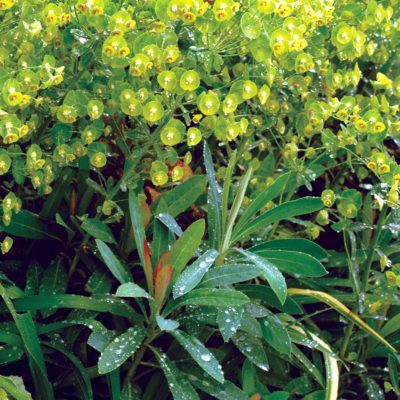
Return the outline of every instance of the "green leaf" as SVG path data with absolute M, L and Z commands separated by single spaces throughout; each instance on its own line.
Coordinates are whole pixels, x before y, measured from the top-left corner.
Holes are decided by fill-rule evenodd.
M 190 383 L 185 376 L 165 354 L 159 351 L 152 347 L 151 348 L 157 359 L 163 371 L 168 383 L 171 392 L 173 396 L 174 400 L 200 400 L 198 395 Z
M 234 231 L 232 242 L 236 242 L 265 227 L 273 223 L 274 223 L 297 216 L 308 214 L 320 210 L 323 206 L 322 200 L 318 197 L 304 197 L 302 198 L 284 203 L 262 214 L 254 219 L 239 231 Z
M 57 146 L 63 144 L 67 142 L 71 139 L 73 133 L 72 126 L 73 125 L 58 122 L 50 130 L 53 143 Z
M 191 371 L 188 377 L 193 385 L 199 389 L 203 392 L 206 393 L 219 400 L 248 400 L 249 398 L 246 394 L 235 385 L 231 382 L 227 380 L 222 384 L 210 379 L 204 379 L 204 374 L 195 373 Z
M 264 272 L 263 270 L 251 264 L 235 264 L 233 265 L 226 265 L 215 267 L 209 270 L 204 276 L 201 282 L 201 287 L 210 287 L 223 286 L 246 281 L 253 279 L 257 277 Z
M 320 277 L 326 274 L 327 272 L 322 264 L 315 258 L 307 254 L 295 251 L 279 250 L 260 250 L 254 251 L 252 248 L 251 251 L 265 259 L 285 272 L 295 276 L 314 277 Z
M 19 237 L 36 240 L 62 240 L 62 236 L 58 233 L 59 232 L 55 229 L 43 219 L 38 216 L 38 215 L 22 209 L 19 213 L 13 215 L 10 225 L 2 227 L 0 226 L 6 233 Z
M 295 357 L 304 365 L 306 371 L 308 371 L 321 386 L 324 387 L 326 383 L 320 371 L 308 358 L 296 345 L 292 344 L 292 352 Z
M 224 382 L 224 377 L 222 369 L 217 360 L 211 352 L 195 337 L 193 337 L 182 331 L 177 330 L 169 332 L 182 346 L 191 356 L 196 363 L 206 372 L 212 377 L 219 382 L 222 383 Z
M 161 197 L 161 198 L 165 200 L 168 206 L 168 213 L 173 217 L 177 216 L 188 209 L 198 198 L 204 191 L 207 183 L 207 177 L 203 175 L 195 175 L 183 182 L 178 185 Z
M 152 273 L 147 266 L 145 253 L 144 246 L 145 238 L 145 234 L 144 227 L 142 223 L 142 219 L 140 214 L 138 200 L 134 192 L 131 189 L 129 192 L 129 207 L 133 231 L 137 249 L 139 256 L 146 278 L 147 286 L 150 294 L 153 294 L 153 278 Z
M 124 363 L 130 356 L 134 354 L 141 344 L 146 335 L 146 331 L 138 326 L 130 328 L 124 333 L 114 338 L 101 354 L 98 363 L 98 369 L 100 374 L 106 374 L 116 369 Z
M 244 356 L 255 365 L 261 369 L 265 371 L 269 371 L 269 365 L 267 357 L 263 346 L 261 341 L 256 337 L 246 332 L 241 331 L 234 335 L 232 339 L 235 345 Z
M 280 302 L 276 295 L 271 288 L 261 284 L 241 284 L 234 287 L 238 290 L 241 291 L 249 297 L 249 298 L 262 301 L 269 306 L 271 306 L 283 312 L 290 314 L 302 314 L 303 310 L 292 298 L 288 297 L 283 305 Z
M 264 339 L 268 342 L 267 343 L 280 353 L 285 354 L 289 356 L 291 355 L 291 340 L 288 332 L 279 318 L 271 313 L 261 320 L 261 327 Z
M 178 328 L 179 326 L 179 322 L 170 319 L 166 319 L 159 315 L 156 316 L 156 321 L 159 328 L 164 331 L 172 331 Z
M 172 283 L 174 283 L 188 262 L 193 256 L 200 244 L 205 230 L 205 223 L 204 219 L 200 219 L 191 224 L 184 232 L 180 238 L 172 245 L 170 252 L 171 256 L 171 260 L 173 271 Z
M 30 365 L 33 376 L 34 376 L 36 396 L 47 400 L 54 400 L 54 393 L 47 374 L 44 358 L 34 323 L 30 314 L 20 314 L 15 316 L 15 322 L 24 344 L 25 351 L 30 361 Z
M 156 216 L 159 221 L 160 221 L 173 233 L 178 237 L 180 237 L 183 233 L 182 229 L 181 228 L 176 221 L 172 216 L 172 215 L 165 213 L 160 213 Z
M 108 312 L 114 315 L 125 317 L 132 320 L 143 321 L 143 317 L 135 312 L 126 302 L 115 297 L 103 296 L 100 298 L 94 298 L 76 295 L 59 294 L 51 295 L 47 294 L 42 296 L 28 296 L 16 299 L 14 304 L 17 311 L 32 311 L 55 308 L 67 308 L 89 310 L 103 312 Z
M 51 263 L 49 267 L 44 271 L 42 280 L 40 285 L 39 292 L 40 295 L 52 294 L 65 293 L 67 287 L 68 279 L 67 271 L 65 266 L 63 262 L 63 259 L 59 258 L 55 262 Z M 53 314 L 57 310 L 43 310 L 42 313 L 43 317 L 45 318 Z
M 211 290 L 207 288 L 205 289 L 195 289 L 181 297 L 168 303 L 164 312 L 167 314 L 175 309 L 185 305 L 199 305 L 219 307 L 234 307 L 243 305 L 249 301 L 248 297 L 238 291 L 226 289 L 217 289 Z
M 222 190 L 215 177 L 215 173 L 211 153 L 206 141 L 204 141 L 204 162 L 209 183 L 209 187 L 207 199 L 208 211 L 208 234 L 210 247 L 220 249 L 219 245 L 222 238 Z
M 98 239 L 95 240 L 97 246 L 104 261 L 104 262 L 110 271 L 114 276 L 121 284 L 130 282 L 132 279 L 130 273 L 127 269 L 118 259 L 114 254 L 110 248 L 102 241 Z
M 296 251 L 309 254 L 311 256 L 319 260 L 323 259 L 328 257 L 328 253 L 321 247 L 315 243 L 305 239 L 299 238 L 290 238 L 288 239 L 278 239 L 258 244 L 250 249 L 253 252 L 257 253 L 264 250 L 283 250 Z
M 95 269 L 93 273 L 88 280 L 86 284 L 85 289 L 92 294 L 109 294 L 112 284 L 109 274 L 105 271 L 99 269 Z
M 63 348 L 63 346 L 48 342 L 46 342 L 42 344 L 53 349 L 61 353 L 69 360 L 72 365 L 74 369 L 74 379 L 77 383 L 81 390 L 83 400 L 93 400 L 93 393 L 91 385 L 90 378 L 86 370 L 79 359 L 75 355 L 68 351 Z
M 248 251 L 241 249 L 235 249 L 240 253 L 246 257 L 249 261 L 262 270 L 262 274 L 269 284 L 271 288 L 275 293 L 278 298 L 283 305 L 286 299 L 287 293 L 287 289 L 286 282 L 282 274 L 273 264 L 259 256 L 252 253 Z
M 131 282 L 128 282 L 123 284 L 118 287 L 115 295 L 118 297 L 128 297 L 137 298 L 139 297 L 151 299 L 151 296 L 142 288 L 140 286 L 136 284 Z
M 83 221 L 81 226 L 83 230 L 84 230 L 88 233 L 93 237 L 107 243 L 116 243 L 113 235 L 111 230 L 106 223 L 97 219 L 92 218 L 88 218 Z
M 247 207 L 238 221 L 234 229 L 234 234 L 242 229 L 252 217 L 256 215 L 267 203 L 283 193 L 285 189 L 289 179 L 291 173 L 286 173 L 281 175 L 264 191 L 259 194 L 256 198 L 252 200 L 249 206 Z
M 225 342 L 229 341 L 229 340 L 236 332 L 239 327 L 240 327 L 243 313 L 243 307 L 231 307 L 221 308 L 219 306 L 217 313 L 217 321 L 220 333 L 221 333 Z
M 202 255 L 194 262 L 184 270 L 178 278 L 173 288 L 173 297 L 177 298 L 189 292 L 198 285 L 208 270 L 213 264 L 219 253 L 216 250 L 212 249 L 208 250 Z

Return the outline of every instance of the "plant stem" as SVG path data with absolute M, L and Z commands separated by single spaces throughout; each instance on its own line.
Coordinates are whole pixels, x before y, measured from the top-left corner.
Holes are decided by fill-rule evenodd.
M 363 270 L 362 280 L 360 290 L 360 295 L 362 295 L 367 291 L 368 287 L 368 282 L 373 258 L 376 245 L 380 236 L 385 218 L 387 213 L 388 207 L 387 205 L 384 205 L 381 212 L 377 222 L 375 231 L 373 236 L 368 246 L 368 250 L 367 257 L 363 265 L 362 272 Z M 352 332 L 355 324 L 350 322 L 347 327 L 341 348 L 340 353 L 341 358 L 345 357 Z M 360 302 L 358 301 L 353 311 L 354 313 L 358 314 L 360 310 Z

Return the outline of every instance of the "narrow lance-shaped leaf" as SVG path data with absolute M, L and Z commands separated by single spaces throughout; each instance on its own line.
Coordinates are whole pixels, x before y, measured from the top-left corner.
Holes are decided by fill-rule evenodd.
M 189 292 L 198 285 L 208 270 L 213 264 L 219 253 L 215 249 L 208 250 L 188 267 L 184 270 L 178 278 L 173 288 L 173 295 L 175 299 Z
M 275 198 L 281 194 L 284 190 L 286 186 L 291 173 L 287 173 L 281 175 L 264 191 L 258 195 L 255 199 L 251 201 L 249 206 L 245 210 L 240 218 L 236 224 L 234 230 L 234 235 L 241 230 L 252 217 L 264 207 L 267 203 Z
M 89 218 L 84 220 L 81 226 L 84 230 L 96 239 L 99 239 L 104 242 L 109 243 L 115 243 L 115 239 L 113 235 L 111 230 L 106 223 L 97 219 Z
M 346 306 L 334 297 L 328 294 L 323 292 L 306 289 L 291 288 L 287 291 L 291 295 L 300 295 L 313 297 L 326 304 L 333 308 L 343 316 L 353 322 L 370 335 L 382 344 L 388 348 L 398 361 L 400 360 L 399 354 L 395 348 L 385 339 L 358 316 L 355 314 Z
M 263 346 L 261 341 L 256 337 L 244 331 L 240 331 L 234 335 L 232 339 L 234 343 L 243 355 L 247 357 L 247 359 L 264 371 L 269 371 L 269 365 L 267 357 Z
M 162 256 L 157 265 L 155 271 L 154 276 L 155 274 L 155 280 L 154 284 L 155 292 L 154 296 L 158 311 L 161 309 L 164 302 L 168 287 L 171 280 L 173 271 L 171 264 L 171 256 L 169 251 Z
M 185 267 L 190 259 L 192 258 L 201 243 L 205 228 L 205 221 L 202 219 L 200 219 L 191 224 L 184 232 L 181 236 L 172 246 L 170 251 L 171 255 L 171 261 L 173 269 L 173 274 L 172 283 L 174 283 Z
M 280 353 L 290 356 L 291 352 L 291 340 L 289 334 L 287 330 L 280 319 L 276 315 L 269 313 L 266 317 L 261 320 L 261 327 L 264 339 L 276 350 Z
M 102 241 L 96 238 L 95 242 L 106 265 L 110 271 L 119 282 L 123 284 L 129 282 L 133 279 L 132 278 L 129 272 L 126 267 L 122 264 L 114 254 L 110 248 Z
M 198 400 L 200 399 L 198 395 L 186 377 L 165 354 L 155 348 L 151 347 L 151 348 L 157 359 L 157 360 L 161 367 L 167 380 L 170 390 L 173 396 L 174 400 Z
M 224 383 L 224 377 L 222 369 L 217 360 L 211 352 L 195 337 L 189 335 L 182 331 L 177 330 L 169 332 L 182 346 L 192 357 L 193 359 L 202 369 L 219 382 Z
M 237 249 L 239 252 L 263 271 L 263 275 L 278 298 L 283 305 L 286 299 L 287 293 L 287 289 L 286 282 L 282 274 L 273 264 L 266 260 L 248 251 L 241 249 Z
M 129 192 L 129 205 L 131 220 L 133 231 L 138 253 L 145 274 L 149 292 L 152 296 L 153 292 L 153 281 L 152 270 L 148 266 L 148 258 L 145 253 L 145 234 L 140 212 L 139 207 L 138 200 L 134 192 L 131 189 Z
M 235 230 L 233 234 L 232 243 L 236 242 L 247 237 L 251 234 L 269 225 L 270 224 L 294 217 L 311 213 L 320 210 L 323 206 L 322 200 L 318 197 L 306 197 L 284 203 L 262 214 L 251 221 L 244 227 L 240 230 Z
M 209 183 L 209 187 L 207 199 L 208 211 L 208 230 L 210 247 L 219 249 L 219 246 L 222 234 L 222 190 L 215 177 L 215 173 L 211 153 L 209 148 L 206 142 L 204 142 L 204 161 Z
M 165 315 L 177 308 L 186 305 L 199 305 L 215 307 L 228 307 L 232 306 L 234 307 L 243 305 L 249 301 L 248 297 L 242 293 L 234 290 L 226 289 L 214 289 L 212 290 L 208 289 L 195 289 L 181 297 L 168 303 L 164 311 Z
M 141 344 L 146 335 L 146 331 L 138 326 L 130 328 L 124 333 L 113 339 L 109 345 L 104 350 L 101 354 L 98 364 L 99 373 L 102 374 L 108 373 L 114 370 L 124 363 L 130 356 L 134 354 Z

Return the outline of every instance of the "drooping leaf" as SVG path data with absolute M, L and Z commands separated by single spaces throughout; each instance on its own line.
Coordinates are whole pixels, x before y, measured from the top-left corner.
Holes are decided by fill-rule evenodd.
M 211 352 L 195 337 L 191 336 L 184 332 L 179 330 L 175 330 L 170 332 L 171 334 L 182 346 L 191 356 L 196 363 L 208 374 L 220 383 L 224 383 L 224 377 L 222 369 L 217 360 Z
M 157 359 L 157 360 L 161 367 L 168 382 L 169 387 L 174 399 L 175 400 L 198 400 L 200 399 L 198 395 L 190 383 L 185 376 L 165 354 L 158 350 L 152 347 L 151 348 Z
M 287 289 L 286 282 L 281 272 L 278 270 L 276 266 L 271 263 L 263 258 L 248 251 L 241 249 L 237 249 L 240 253 L 246 257 L 246 259 L 262 270 L 262 274 L 269 284 L 271 288 L 274 292 L 282 304 L 284 304 L 286 299 L 287 293 Z
M 123 364 L 130 356 L 134 354 L 141 344 L 146 335 L 146 331 L 138 326 L 130 328 L 124 333 L 114 338 L 101 354 L 98 363 L 98 369 L 100 374 L 108 373 L 114 370 Z
M 247 333 L 247 332 L 240 331 L 234 335 L 232 339 L 234 343 L 243 355 L 255 365 L 261 369 L 265 371 L 269 371 L 269 365 L 267 357 L 263 346 L 261 341 L 256 337 Z
M 261 320 L 261 327 L 264 339 L 268 342 L 267 343 L 280 353 L 290 356 L 291 352 L 291 342 L 289 334 L 287 330 L 279 318 L 271 313 Z

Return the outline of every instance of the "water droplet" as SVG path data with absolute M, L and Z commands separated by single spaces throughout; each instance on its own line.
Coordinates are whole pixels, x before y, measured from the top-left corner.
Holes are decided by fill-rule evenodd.
M 211 356 L 208 354 L 202 354 L 201 357 L 202 360 L 207 362 L 211 360 Z

